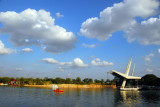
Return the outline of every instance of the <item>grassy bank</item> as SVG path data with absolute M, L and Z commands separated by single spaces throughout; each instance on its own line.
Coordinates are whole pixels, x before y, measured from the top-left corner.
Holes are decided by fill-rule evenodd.
M 58 85 L 59 88 L 116 88 L 116 85 L 95 85 L 97 84 L 84 85 L 70 84 L 55 84 Z M 38 87 L 51 88 L 53 84 L 49 84 L 47 85 L 25 85 L 23 86 L 30 87 Z

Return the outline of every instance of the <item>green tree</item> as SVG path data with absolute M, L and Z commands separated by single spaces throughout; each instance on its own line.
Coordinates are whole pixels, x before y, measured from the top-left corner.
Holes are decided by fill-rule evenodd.
M 58 76 L 55 80 L 55 83 L 58 84 L 64 84 L 65 83 L 65 79 L 63 79 L 59 77 Z
M 11 80 L 11 78 L 7 77 L 1 77 L 0 82 L 7 83 L 9 83 Z
M 95 78 L 94 83 L 99 84 L 101 83 L 101 81 L 97 79 L 96 80 Z
M 72 84 L 76 84 L 76 79 L 72 79 Z
M 72 82 L 71 78 L 66 78 L 65 83 L 69 84 L 73 83 Z
M 34 85 L 34 79 L 32 78 L 28 78 L 27 80 L 27 84 L 32 85 Z
M 86 84 L 88 84 L 88 80 L 90 79 L 86 78 L 84 80 L 83 78 L 83 83 Z
M 76 80 L 76 84 L 82 84 L 81 78 L 79 77 L 77 77 Z
M 41 79 L 40 78 L 36 78 L 35 81 L 37 85 L 43 85 L 43 83 Z
M 112 80 L 111 81 L 111 85 L 116 85 L 116 80 L 114 79 Z
M 22 76 L 20 79 L 20 81 L 23 85 L 24 84 L 25 80 Z
M 104 79 L 101 79 L 101 84 L 104 85 L 105 84 Z
M 88 84 L 93 84 L 93 80 L 94 79 L 90 78 L 89 77 Z
M 106 85 L 110 85 L 111 84 L 111 80 L 109 79 L 108 78 L 105 82 Z
M 148 74 L 144 76 L 143 76 L 141 80 L 142 81 L 142 85 L 154 86 L 158 86 L 160 83 L 159 82 L 159 78 L 153 74 Z
M 20 81 L 20 78 L 18 77 L 17 76 L 16 81 Z

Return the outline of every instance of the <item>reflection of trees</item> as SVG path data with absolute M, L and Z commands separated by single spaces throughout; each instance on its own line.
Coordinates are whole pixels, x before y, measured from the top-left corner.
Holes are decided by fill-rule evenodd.
M 154 103 L 152 102 L 156 103 L 159 103 L 160 99 L 160 91 L 152 90 L 150 91 L 144 91 L 141 93 L 142 97 L 142 99 L 145 101 L 143 102 Z
M 128 107 L 128 106 L 130 107 L 134 106 L 132 107 L 136 106 L 136 104 L 140 103 L 140 96 L 138 91 L 117 91 L 115 97 L 115 104 L 119 107 L 127 106 Z

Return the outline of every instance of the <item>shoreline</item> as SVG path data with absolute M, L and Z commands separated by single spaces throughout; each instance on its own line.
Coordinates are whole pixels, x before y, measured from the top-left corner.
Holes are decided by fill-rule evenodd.
M 56 85 L 60 88 L 116 88 L 116 85 L 98 85 L 94 84 L 86 85 L 72 84 L 54 84 Z M 46 88 L 51 88 L 53 84 L 49 84 L 47 85 L 23 85 L 26 87 L 33 87 Z

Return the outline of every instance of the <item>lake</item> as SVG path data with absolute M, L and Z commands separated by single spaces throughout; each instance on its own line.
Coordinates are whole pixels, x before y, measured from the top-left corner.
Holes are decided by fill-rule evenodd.
M 19 87 L 15 87 L 1 86 L 0 89 L 0 107 L 160 107 L 160 91 L 156 91 L 152 90 L 148 91 L 120 91 L 113 89 L 106 88 L 102 89 L 64 89 L 64 93 L 54 93 L 51 89 L 37 88 Z

